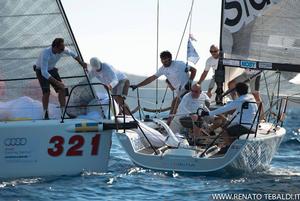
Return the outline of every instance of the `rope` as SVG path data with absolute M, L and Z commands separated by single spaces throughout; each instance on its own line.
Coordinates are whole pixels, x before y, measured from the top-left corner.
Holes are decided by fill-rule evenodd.
M 157 113 L 157 110 L 153 109 L 155 110 L 147 108 L 142 108 L 142 111 L 153 113 Z M 170 107 L 165 108 L 160 109 L 159 113 L 160 112 L 163 112 L 168 111 L 172 108 Z
M 186 30 L 189 22 L 190 22 L 192 14 L 192 12 L 194 4 L 194 0 L 193 0 L 191 6 L 188 16 L 184 29 L 180 42 L 176 55 L 175 60 L 177 60 L 179 52 L 180 51 L 184 36 L 185 36 Z M 176 97 L 175 104 L 174 102 L 174 107 L 177 107 L 175 108 L 171 108 L 170 114 L 172 114 L 176 112 L 178 106 L 178 102 L 180 97 Z M 191 30 L 191 27 L 190 28 Z
M 269 102 L 270 104 L 270 96 L 268 88 L 268 83 L 267 82 L 265 73 L 263 72 L 264 79 L 266 86 L 267 94 Z

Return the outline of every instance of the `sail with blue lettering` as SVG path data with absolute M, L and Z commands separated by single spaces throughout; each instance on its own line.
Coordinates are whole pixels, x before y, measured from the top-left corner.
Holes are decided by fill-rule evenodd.
M 300 0 L 224 0 L 223 11 L 223 18 L 221 45 L 224 55 L 223 65 L 229 66 L 247 68 L 255 68 L 265 70 L 275 70 L 295 72 L 300 72 L 300 41 Z
M 223 54 L 220 64 L 225 67 L 225 80 L 224 89 L 227 90 L 227 83 L 245 71 L 243 69 L 253 69 L 262 71 L 260 82 L 260 91 L 264 94 L 269 94 L 274 93 L 274 89 L 280 88 L 281 93 L 287 95 L 294 94 L 297 89 L 296 82 L 288 82 L 299 75 L 300 69 L 300 53 L 300 1 L 296 0 L 223 0 L 222 11 L 222 18 L 220 44 L 220 48 Z

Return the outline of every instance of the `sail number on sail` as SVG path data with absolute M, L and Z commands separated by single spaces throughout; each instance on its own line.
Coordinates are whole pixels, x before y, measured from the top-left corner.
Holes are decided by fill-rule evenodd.
M 224 19 L 224 26 L 232 33 L 236 32 L 240 30 L 244 24 L 247 24 L 253 21 L 254 17 L 260 15 L 267 8 L 272 4 L 271 0 L 226 0 L 225 2 Z M 275 1 L 274 4 L 276 0 L 272 0 Z
M 69 145 L 73 145 L 67 150 L 66 155 L 67 156 L 82 156 L 83 154 L 83 150 L 81 149 L 84 145 L 85 144 L 85 140 L 83 136 L 79 135 L 75 135 L 70 137 L 68 143 Z M 64 137 L 60 136 L 56 135 L 58 136 L 53 136 L 49 141 L 50 144 L 53 144 L 53 148 L 48 148 L 48 154 L 53 157 L 57 157 L 63 154 L 64 151 L 65 141 Z M 100 134 L 96 134 L 91 140 L 91 150 L 90 154 L 93 156 L 98 155 L 99 146 L 100 142 Z

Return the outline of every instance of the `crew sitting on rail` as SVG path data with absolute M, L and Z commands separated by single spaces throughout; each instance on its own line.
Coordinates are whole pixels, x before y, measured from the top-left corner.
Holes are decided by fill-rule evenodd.
M 125 102 L 125 111 L 123 111 L 123 104 L 123 99 L 128 95 L 128 91 L 130 84 L 130 83 L 126 75 L 122 72 L 118 70 L 117 70 L 111 65 L 107 63 L 102 62 L 96 57 L 94 57 L 90 59 L 90 64 L 92 68 L 89 74 L 90 79 L 93 79 L 95 77 L 102 83 L 106 85 L 108 89 L 112 91 L 113 98 L 115 99 L 119 106 L 120 110 L 119 109 L 120 113 L 122 110 L 125 114 L 129 115 L 130 113 L 129 108 Z
M 194 67 L 188 66 L 187 66 L 185 62 L 172 60 L 172 54 L 168 51 L 163 51 L 160 55 L 161 63 L 162 61 L 163 66 L 159 68 L 157 72 L 153 75 L 147 78 L 143 81 L 136 85 L 131 86 L 134 91 L 137 87 L 141 87 L 146 85 L 152 82 L 158 78 L 163 75 L 166 76 L 171 85 L 175 88 L 176 97 L 173 100 L 171 106 L 170 114 L 171 114 L 168 119 L 167 123 L 169 126 L 173 118 L 173 116 L 172 115 L 176 113 L 178 105 L 180 101 L 180 97 L 187 93 L 190 89 L 191 84 L 195 76 L 197 71 Z M 190 75 L 189 77 L 189 73 L 190 71 Z
M 200 127 L 201 129 L 203 122 L 201 118 L 198 122 L 198 119 L 197 112 L 198 108 L 202 108 L 206 111 L 209 111 L 208 108 L 210 104 L 210 98 L 205 94 L 207 93 L 202 92 L 201 87 L 199 84 L 195 84 L 191 87 L 191 91 L 185 95 L 183 97 L 178 107 L 178 110 L 172 122 L 171 123 L 170 127 L 173 131 L 174 133 L 178 132 L 179 134 L 182 128 L 183 127 L 193 129 L 193 131 L 197 131 L 197 133 Z
M 202 117 L 207 116 L 213 117 L 217 115 L 223 114 L 234 110 L 234 112 L 231 118 L 228 122 L 232 122 L 225 129 L 222 134 L 224 138 L 226 145 L 230 145 L 235 139 L 244 134 L 251 132 L 256 128 L 255 124 L 257 121 L 257 119 L 254 119 L 258 110 L 257 104 L 252 103 L 256 103 L 255 99 L 252 94 L 248 94 L 248 85 L 244 83 L 236 83 L 236 91 L 239 97 L 231 102 L 222 107 L 215 110 L 209 112 L 204 110 L 200 113 Z M 246 102 L 250 102 L 246 105 L 244 103 Z M 251 126 L 252 126 L 252 130 L 250 131 Z M 254 125 L 251 124 L 254 122 Z

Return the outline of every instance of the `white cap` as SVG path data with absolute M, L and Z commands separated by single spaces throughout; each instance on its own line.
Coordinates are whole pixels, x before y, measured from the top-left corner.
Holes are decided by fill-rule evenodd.
M 101 70 L 101 61 L 96 57 L 92 57 L 90 60 L 90 65 L 97 70 Z

